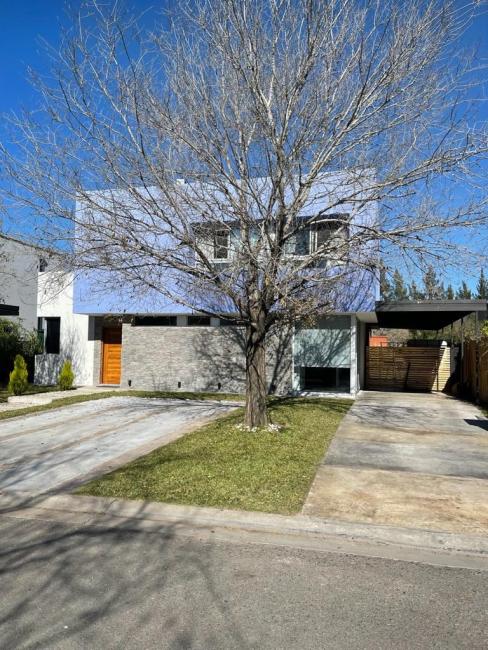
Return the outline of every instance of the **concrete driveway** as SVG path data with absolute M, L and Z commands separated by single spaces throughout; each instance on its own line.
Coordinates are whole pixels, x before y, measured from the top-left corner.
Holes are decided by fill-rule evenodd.
M 365 392 L 360 395 L 342 422 L 319 470 L 303 510 L 304 514 L 340 520 L 484 535 L 488 534 L 488 420 L 476 406 L 441 394 Z
M 228 412 L 232 405 L 215 402 L 114 397 L 95 401 L 90 401 L 59 409 L 0 422 L 0 492 L 6 493 L 39 494 L 83 482 L 89 478 L 108 471 L 175 439 L 189 430 L 210 419 Z

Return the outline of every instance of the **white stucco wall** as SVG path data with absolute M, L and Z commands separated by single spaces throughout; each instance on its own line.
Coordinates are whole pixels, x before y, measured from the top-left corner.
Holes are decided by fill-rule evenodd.
M 39 384 L 51 384 L 56 383 L 60 367 L 65 359 L 70 359 L 74 370 L 76 385 L 91 385 L 93 381 L 94 347 L 95 341 L 89 335 L 89 315 L 73 313 L 73 274 L 62 273 L 58 271 L 52 272 L 39 273 L 38 306 L 38 317 L 60 317 L 60 355 L 36 355 L 35 382 Z

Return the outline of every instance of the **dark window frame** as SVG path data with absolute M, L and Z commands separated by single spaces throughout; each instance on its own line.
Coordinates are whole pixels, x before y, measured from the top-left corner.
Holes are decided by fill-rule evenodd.
M 155 326 L 162 327 L 172 327 L 177 326 L 177 316 L 156 315 L 158 316 L 135 316 L 133 319 L 132 326 L 139 327 Z
M 45 337 L 44 338 L 44 350 L 45 354 L 59 354 L 60 352 L 61 317 L 43 317 Z
M 230 238 L 230 232 L 226 229 L 217 229 L 213 231 L 213 260 L 229 260 Z
M 198 327 L 211 326 L 211 320 L 209 316 L 199 315 L 189 315 L 187 318 L 187 326 L 192 327 Z

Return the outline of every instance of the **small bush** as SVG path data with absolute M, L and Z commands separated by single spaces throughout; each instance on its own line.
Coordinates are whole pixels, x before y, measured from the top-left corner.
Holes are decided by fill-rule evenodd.
M 26 361 L 27 364 L 33 367 L 34 355 L 42 353 L 37 332 L 24 329 L 19 323 L 0 318 L 0 384 L 7 384 L 9 379 L 9 371 L 12 369 L 16 355 L 22 355 Z
M 10 374 L 8 388 L 9 393 L 16 395 L 21 395 L 28 389 L 28 371 L 26 363 L 24 359 L 21 355 L 16 355 L 14 362 L 14 368 Z
M 59 374 L 58 380 L 59 388 L 64 391 L 69 390 L 73 387 L 74 378 L 74 374 L 70 360 L 66 360 L 63 365 Z

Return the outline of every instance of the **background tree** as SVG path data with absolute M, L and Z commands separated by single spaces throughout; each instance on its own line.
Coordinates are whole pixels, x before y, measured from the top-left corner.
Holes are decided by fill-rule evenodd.
M 476 298 L 481 299 L 488 300 L 488 282 L 485 277 L 483 268 L 481 270 L 476 289 Z
M 433 266 L 434 265 L 429 265 L 424 273 L 423 278 L 424 295 L 427 300 L 434 300 L 443 298 L 444 290 L 437 276 L 437 274 Z
M 451 283 L 449 283 L 447 287 L 445 295 L 447 300 L 453 300 L 455 297 L 455 293 Z
M 472 292 L 469 288 L 466 282 L 466 281 L 463 280 L 460 286 L 457 291 L 456 296 L 457 299 L 472 299 Z
M 417 286 L 415 281 L 411 281 L 413 282 L 409 285 L 409 291 L 408 289 L 409 297 L 412 300 L 421 300 L 425 299 L 425 296 L 422 291 L 419 290 Z
M 454 259 L 451 233 L 465 226 L 476 227 L 486 220 L 486 185 L 480 182 L 478 160 L 486 150 L 485 125 L 473 115 L 484 68 L 478 66 L 474 76 L 470 57 L 460 50 L 460 41 L 475 12 L 477 3 L 462 5 L 450 0 L 368 0 L 181 0 L 171 15 L 147 30 L 147 22 L 119 12 L 119 3 L 85 4 L 54 58 L 53 71 L 35 81 L 40 94 L 35 113 L 13 119 L 12 148 L 3 147 L 3 169 L 9 177 L 10 200 L 33 211 L 42 241 L 67 241 L 75 252 L 69 261 L 76 270 L 100 269 L 99 291 L 125 286 L 133 293 L 150 293 L 211 315 L 230 317 L 245 330 L 246 370 L 246 420 L 250 427 L 267 424 L 265 348 L 271 330 L 314 314 L 331 312 L 343 292 L 360 299 L 368 273 L 378 274 L 378 247 L 408 256 L 409 260 Z M 203 234 L 240 232 L 230 260 L 217 268 Z M 318 244 L 296 256 L 289 254 L 309 231 Z M 463 186 L 462 200 L 442 200 L 442 187 Z M 382 204 L 374 222 L 364 216 Z M 338 231 L 348 236 L 326 237 L 326 231 Z
M 409 296 L 409 293 L 402 276 L 400 272 L 396 269 L 393 275 L 393 290 L 392 292 L 394 300 L 407 300 Z
M 380 295 L 382 300 L 387 301 L 392 300 L 392 287 L 387 274 L 386 269 L 382 267 L 380 270 Z

